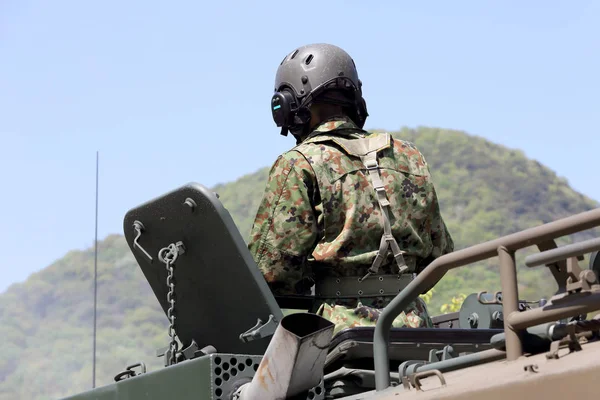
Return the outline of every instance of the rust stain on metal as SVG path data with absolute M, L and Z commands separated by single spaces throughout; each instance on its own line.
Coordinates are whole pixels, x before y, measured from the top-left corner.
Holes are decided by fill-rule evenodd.
M 272 382 L 273 380 L 274 382 L 273 376 L 269 368 L 268 369 L 269 362 L 269 358 L 265 355 L 263 358 L 263 362 L 261 362 L 259 368 L 256 373 L 259 383 L 266 391 L 268 389 L 268 385 L 266 381 L 265 380 L 266 377 L 265 372 L 267 373 Z

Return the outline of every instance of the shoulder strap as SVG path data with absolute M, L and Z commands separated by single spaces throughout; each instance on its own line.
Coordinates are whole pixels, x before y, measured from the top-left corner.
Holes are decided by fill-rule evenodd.
M 349 139 L 341 137 L 334 137 L 330 139 L 343 148 L 348 154 L 359 157 L 362 157 L 372 153 L 375 154 L 380 151 L 391 146 L 390 140 L 390 136 L 388 133 L 384 133 L 364 138 L 359 138 Z
M 382 150 L 391 146 L 389 133 L 385 133 L 365 138 L 351 139 L 347 139 L 337 137 L 332 140 L 342 147 L 348 154 L 359 157 L 366 168 L 376 195 L 381 211 L 382 221 L 384 233 L 381 239 L 379 251 L 363 280 L 370 275 L 377 273 L 390 247 L 399 268 L 399 275 L 409 270 L 403 256 L 405 252 L 401 250 L 391 231 L 390 216 L 390 203 L 387 197 L 384 184 L 381 179 L 377 157 L 377 153 Z

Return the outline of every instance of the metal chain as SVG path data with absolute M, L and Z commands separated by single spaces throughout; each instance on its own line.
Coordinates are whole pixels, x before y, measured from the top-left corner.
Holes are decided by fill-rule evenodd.
M 166 283 L 169 288 L 167 295 L 167 301 L 170 305 L 167 312 L 167 316 L 169 320 L 169 325 L 168 332 L 170 339 L 170 344 L 169 365 L 175 364 L 175 358 L 178 348 L 178 344 L 175 338 L 176 334 L 174 326 L 175 324 L 175 306 L 176 302 L 175 297 L 175 283 L 173 279 L 174 275 L 174 264 L 179 254 L 178 247 L 173 243 L 159 251 L 159 258 L 166 266 L 168 274 L 166 281 Z

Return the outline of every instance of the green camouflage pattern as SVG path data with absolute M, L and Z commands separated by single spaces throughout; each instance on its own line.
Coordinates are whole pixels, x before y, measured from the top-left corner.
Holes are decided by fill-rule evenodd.
M 338 304 L 322 303 L 316 313 L 334 323 L 334 335 L 344 329 L 363 326 L 375 326 L 382 310 L 380 303 L 381 300 L 368 302 L 368 299 L 352 304 Z M 395 319 L 392 324 L 392 327 L 399 328 L 404 327 L 417 328 L 424 327 L 433 328 L 433 324 L 428 313 L 425 302 L 421 298 L 417 298 L 414 302 L 411 302 L 407 308 L 399 315 Z
M 278 157 L 270 171 L 265 191 L 252 228 L 248 247 L 271 289 L 276 295 L 297 294 L 308 294 L 315 280 L 322 276 L 364 276 L 377 254 L 382 235 L 381 212 L 375 194 L 360 158 L 347 155 L 341 147 L 334 143 L 335 138 L 355 138 L 376 135 L 360 129 L 347 117 L 337 117 L 322 123 L 297 146 Z M 417 273 L 434 259 L 453 250 L 454 244 L 441 216 L 437 197 L 425 158 L 411 142 L 391 138 L 389 146 L 378 153 L 381 177 L 391 204 L 390 222 L 393 234 L 401 248 L 408 266 Z M 336 314 L 346 308 L 345 315 L 350 324 L 364 323 L 371 318 L 350 319 L 351 314 L 361 315 L 365 303 L 342 304 L 334 299 L 324 299 Z M 398 317 L 403 326 L 420 326 L 424 323 L 401 321 L 412 313 L 428 319 L 425 304 L 418 304 L 404 317 Z M 394 274 L 398 272 L 391 252 L 378 273 Z M 390 298 L 381 298 L 379 304 L 387 303 Z M 321 306 L 326 315 L 328 307 Z M 377 307 L 369 312 L 376 314 Z

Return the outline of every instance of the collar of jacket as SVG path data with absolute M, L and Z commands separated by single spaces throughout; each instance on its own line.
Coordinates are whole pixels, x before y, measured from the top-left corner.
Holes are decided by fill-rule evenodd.
M 302 142 L 305 142 L 310 139 L 321 135 L 334 133 L 343 136 L 348 136 L 353 133 L 357 133 L 366 134 L 367 132 L 360 128 L 347 116 L 334 116 L 319 123 L 313 130 Z

